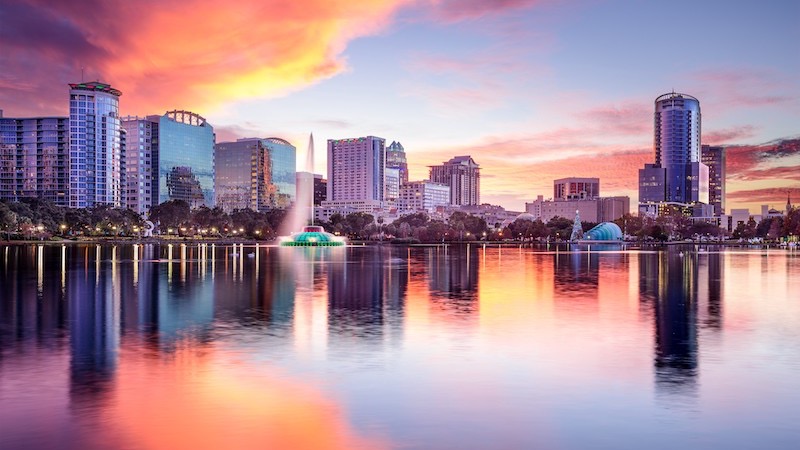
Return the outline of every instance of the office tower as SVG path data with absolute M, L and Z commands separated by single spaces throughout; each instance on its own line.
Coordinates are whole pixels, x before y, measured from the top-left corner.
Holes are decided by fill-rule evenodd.
M 450 205 L 450 186 L 425 180 L 423 181 L 415 181 L 406 183 L 401 186 L 399 204 L 400 210 L 406 212 L 424 211 L 430 213 L 436 212 L 437 207 L 444 207 Z
M 60 206 L 69 206 L 68 190 L 69 186 L 68 151 L 69 118 L 63 117 L 4 118 L 0 109 L 0 199 L 18 201 L 23 198 L 38 198 L 50 201 Z
M 715 216 L 720 216 L 725 214 L 726 182 L 726 154 L 725 147 L 719 146 L 701 145 L 701 161 L 709 168 L 709 204 L 713 206 Z
M 600 196 L 599 182 L 599 178 L 581 178 L 572 177 L 554 180 L 554 200 L 589 200 L 594 199 Z
M 655 160 L 654 164 L 648 164 L 639 172 L 640 198 L 640 212 L 652 214 L 661 213 L 663 204 L 671 204 L 683 208 L 697 206 L 708 203 L 708 167 L 700 161 L 700 140 L 701 118 L 699 101 L 692 96 L 672 92 L 659 96 L 655 101 L 654 126 L 654 138 Z M 704 215 L 704 213 L 695 211 L 694 215 Z M 663 190 L 663 197 L 659 194 Z
M 384 200 L 385 142 L 383 138 L 372 136 L 334 140 L 328 140 L 328 202 L 334 202 L 341 205 L 347 204 L 376 206 L 380 207 Z
M 400 174 L 400 184 L 407 183 L 409 179 L 408 176 L 408 167 L 404 148 L 400 142 L 393 141 L 386 149 L 386 168 L 391 168 L 398 169 Z
M 215 184 L 216 204 L 227 212 L 247 208 L 257 211 L 286 208 L 293 203 L 296 195 L 295 148 L 285 140 L 277 138 L 248 138 L 230 142 L 218 143 L 215 147 L 216 175 Z M 291 180 L 287 180 L 287 173 L 291 173 Z
M 184 200 L 192 207 L 205 206 L 214 206 L 214 147 L 215 137 L 212 126 L 201 116 L 193 112 L 172 110 L 157 118 L 158 122 L 158 204 L 171 200 Z M 156 117 L 148 116 L 148 119 L 156 120 Z
M 122 205 L 122 187 L 123 159 L 124 151 L 120 139 L 119 99 L 121 92 L 107 84 L 98 82 L 70 83 L 69 156 L 69 206 L 75 208 L 91 207 L 97 204 L 105 204 L 117 207 Z
M 140 214 L 146 213 L 151 208 L 159 203 L 158 167 L 159 155 L 158 136 L 159 116 L 150 116 L 141 118 L 136 116 L 122 117 L 121 125 L 126 134 L 125 172 L 123 191 L 123 202 L 126 207 Z
M 470 205 L 476 205 L 480 204 L 480 191 L 479 186 L 480 182 L 479 165 L 469 156 L 457 156 L 439 166 L 430 166 L 430 181 L 447 185 L 450 187 L 450 199 L 451 205 L 457 206 Z

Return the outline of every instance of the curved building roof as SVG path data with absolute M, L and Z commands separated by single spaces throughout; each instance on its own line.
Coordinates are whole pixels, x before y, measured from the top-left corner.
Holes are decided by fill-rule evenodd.
M 609 241 L 613 241 L 622 240 L 623 236 L 622 231 L 619 226 L 611 222 L 603 222 L 592 228 L 592 229 L 585 233 L 584 238 L 586 240 Z

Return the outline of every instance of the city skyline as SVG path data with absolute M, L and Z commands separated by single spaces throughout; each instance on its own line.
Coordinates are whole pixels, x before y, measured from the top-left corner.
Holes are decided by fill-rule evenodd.
M 426 179 L 427 166 L 467 153 L 481 163 L 482 201 L 516 209 L 551 189 L 550 180 L 568 176 L 600 177 L 607 195 L 628 195 L 636 201 L 637 169 L 652 158 L 653 98 L 672 90 L 696 96 L 703 105 L 702 144 L 731 146 L 728 154 L 727 207 L 757 210 L 760 203 L 782 208 L 788 191 L 799 198 L 800 146 L 761 152 L 757 145 L 798 135 L 799 61 L 789 56 L 800 33 L 790 22 L 800 11 L 794 2 L 774 2 L 765 8 L 756 2 L 652 5 L 623 2 L 564 2 L 513 0 L 498 2 L 375 1 L 367 3 L 300 1 L 288 8 L 275 2 L 242 2 L 235 10 L 209 1 L 160 2 L 158 7 L 87 1 L 51 3 L 3 1 L 0 10 L 13 20 L 0 30 L 4 51 L 0 59 L 7 69 L 0 81 L 0 107 L 8 117 L 67 116 L 64 85 L 83 78 L 112 84 L 122 91 L 120 114 L 156 114 L 177 108 L 194 111 L 206 117 L 217 132 L 217 142 L 243 137 L 278 135 L 300 143 L 310 130 L 323 140 L 370 134 L 404 142 L 411 179 Z M 123 18 L 142 25 L 128 36 L 115 25 Z M 657 25 L 688 31 L 702 26 L 704 32 L 670 33 L 667 40 Z M 324 156 L 316 161 L 315 172 L 326 173 Z M 164 40 L 175 45 L 158 46 Z

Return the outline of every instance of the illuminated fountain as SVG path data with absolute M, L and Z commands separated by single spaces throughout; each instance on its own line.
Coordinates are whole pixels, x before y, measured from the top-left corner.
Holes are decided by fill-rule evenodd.
M 283 224 L 282 231 L 291 235 L 279 237 L 281 246 L 299 246 L 306 247 L 329 246 L 341 246 L 345 244 L 344 238 L 325 232 L 322 226 L 314 226 L 314 191 L 313 160 L 314 149 L 313 134 L 310 134 L 306 163 L 306 174 L 300 178 L 295 206 Z M 292 232 L 301 228 L 301 232 Z M 307 225 L 310 221 L 311 225 Z

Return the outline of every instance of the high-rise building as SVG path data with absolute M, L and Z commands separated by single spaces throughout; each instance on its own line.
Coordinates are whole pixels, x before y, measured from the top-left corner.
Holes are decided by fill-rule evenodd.
M 708 167 L 700 161 L 701 115 L 699 101 L 691 96 L 674 92 L 659 96 L 655 101 L 654 126 L 654 139 L 655 163 L 646 165 L 640 172 L 640 212 L 653 214 L 660 212 L 664 203 L 682 207 L 691 207 L 701 204 L 708 204 Z M 663 199 L 659 193 L 663 190 Z
M 554 180 L 554 198 L 546 201 L 541 194 L 532 203 L 526 203 L 526 212 L 545 223 L 556 217 L 562 217 L 572 220 L 577 212 L 580 216 L 581 220 L 585 222 L 603 222 L 616 220 L 629 212 L 630 200 L 628 196 L 600 197 L 600 178 L 588 178 L 568 177 Z
M 215 137 L 212 126 L 201 116 L 193 112 L 172 110 L 157 118 L 158 126 L 158 204 L 171 200 L 184 200 L 193 207 L 204 205 L 214 207 L 214 149 Z
M 480 182 L 479 165 L 469 156 L 457 156 L 439 166 L 430 166 L 430 181 L 447 185 L 450 187 L 450 199 L 451 205 L 457 206 L 472 205 L 476 205 L 480 204 L 480 190 L 479 186 Z
M 311 189 L 312 193 L 308 194 L 314 198 L 310 201 L 316 206 L 319 206 L 326 199 L 327 193 L 327 181 L 319 174 L 314 174 L 309 172 L 299 171 L 296 174 L 296 186 L 297 194 L 296 201 L 299 202 L 303 199 L 308 199 L 305 194 L 305 189 Z
M 725 214 L 726 185 L 726 154 L 725 147 L 719 146 L 701 145 L 701 161 L 709 168 L 709 204 L 714 206 L 714 216 L 720 216 Z
M 146 213 L 151 208 L 159 203 L 158 165 L 159 157 L 159 116 L 138 117 L 134 116 L 122 117 L 121 124 L 122 128 L 126 133 L 125 169 L 123 191 L 123 202 L 126 207 L 141 214 Z
M 425 180 L 405 183 L 400 187 L 400 197 L 398 203 L 399 209 L 404 212 L 424 211 L 430 213 L 434 213 L 438 207 L 445 207 L 450 205 L 450 187 L 446 185 Z
M 294 202 L 296 194 L 295 155 L 295 147 L 285 140 L 278 138 L 248 138 L 230 142 L 218 143 L 215 147 L 216 173 L 215 189 L 217 205 L 226 211 L 249 208 L 255 211 L 262 211 L 287 208 Z M 287 180 L 287 173 L 291 173 L 291 180 Z
M 98 82 L 70 83 L 69 156 L 69 206 L 75 208 L 85 208 L 100 204 L 106 204 L 118 207 L 122 205 L 122 175 L 124 171 L 124 149 L 121 142 L 121 127 L 119 115 L 119 99 L 121 92 L 107 84 Z
M 50 201 L 60 206 L 69 206 L 68 140 L 69 119 L 64 117 L 4 118 L 0 110 L 0 199 L 18 201 L 23 198 L 38 198 Z
M 328 173 L 327 200 L 324 204 L 330 207 L 350 207 L 360 211 L 367 211 L 382 208 L 385 197 L 385 168 L 386 164 L 385 139 L 373 136 L 366 136 L 357 138 L 328 140 Z
M 386 148 L 386 168 L 393 168 L 399 170 L 400 178 L 400 184 L 407 183 L 409 179 L 408 176 L 408 167 L 404 148 L 400 142 L 394 141 Z
M 387 167 L 385 170 L 385 190 L 384 197 L 386 202 L 395 204 L 400 196 L 401 182 L 401 176 L 400 169 Z

